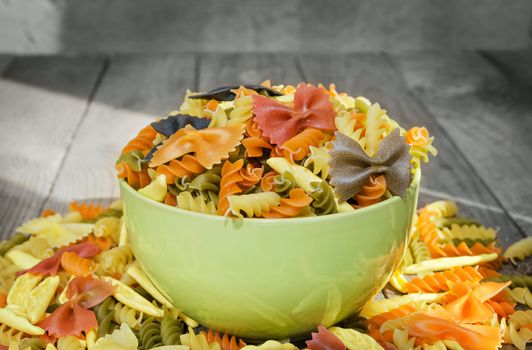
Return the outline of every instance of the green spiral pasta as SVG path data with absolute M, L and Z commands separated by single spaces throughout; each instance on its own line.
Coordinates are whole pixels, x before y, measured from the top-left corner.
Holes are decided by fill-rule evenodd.
M 215 202 L 217 202 L 217 194 L 219 193 L 220 187 L 220 183 L 221 179 L 219 166 L 197 176 L 189 183 L 188 188 L 190 190 L 195 190 L 195 193 L 203 196 L 208 197 L 213 201 L 214 197 L 210 194 L 216 195 L 216 198 Z
M 111 333 L 115 329 L 119 327 L 114 321 L 115 310 L 114 310 L 116 303 L 112 297 L 108 297 L 104 302 L 94 308 L 94 309 L 98 323 L 98 336 L 99 338 Z
M 504 274 L 497 277 L 491 277 L 484 279 L 488 281 L 503 282 L 508 282 L 508 281 L 512 282 L 511 285 L 512 288 L 517 287 L 525 287 L 531 289 L 532 287 L 532 276 L 520 275 L 515 274 L 511 275 L 504 275 Z
M 31 350 L 43 350 L 46 348 L 47 344 L 46 342 L 38 338 L 23 338 L 18 345 L 20 350 L 21 349 L 25 350 L 29 348 Z
M 144 320 L 138 333 L 139 349 L 143 349 L 145 350 L 164 345 L 162 340 L 161 331 L 161 326 L 152 316 Z
M 172 189 L 171 191 L 169 186 L 169 189 L 174 195 L 176 195 L 180 192 L 188 190 L 191 180 L 190 181 L 190 176 L 187 175 L 181 178 L 176 178 L 174 186 L 171 186 Z M 175 190 L 175 193 L 172 191 Z
M 273 182 L 274 186 L 274 191 L 282 197 L 288 197 L 290 191 L 296 187 L 296 182 L 294 177 L 291 172 L 285 171 L 285 172 L 276 176 L 275 177 Z
M 450 227 L 454 224 L 462 226 L 463 225 L 473 225 L 478 226 L 482 225 L 475 219 L 466 217 L 450 217 L 448 218 L 443 218 L 435 219 L 434 222 L 436 226 L 436 227 L 440 228 L 445 227 Z
M 264 212 L 268 212 L 272 206 L 278 206 L 280 203 L 280 196 L 274 192 L 263 192 L 261 193 L 256 193 L 241 195 L 232 195 L 228 196 L 229 207 L 233 215 L 237 216 L 241 218 L 245 216 L 248 217 L 260 217 Z
M 0 242 L 0 256 L 3 256 L 2 257 L 10 250 L 14 247 L 24 242 L 29 239 L 29 238 L 30 237 L 20 233 L 18 233 L 5 240 Z
M 427 246 L 424 242 L 417 238 L 411 240 L 409 246 L 410 251 L 412 255 L 413 259 L 415 263 L 419 263 L 419 262 L 431 259 L 431 255 L 429 250 Z
M 468 241 L 472 242 L 476 241 L 480 241 L 484 243 L 489 243 L 495 240 L 496 234 L 496 230 L 492 228 L 487 228 L 483 226 L 471 225 L 460 225 L 454 224 L 449 227 L 444 227 L 438 231 L 438 235 L 445 241 Z
M 362 134 L 364 128 L 355 129 L 356 125 L 356 119 L 352 118 L 350 111 L 340 111 L 335 119 L 335 124 L 338 131 L 347 136 L 358 142 L 365 151 L 367 144 L 367 140 Z
M 184 328 L 182 322 L 178 319 L 172 318 L 166 315 L 161 322 L 161 331 L 162 341 L 164 345 L 181 345 L 180 337 L 183 333 Z
M 315 182 L 311 183 L 313 190 L 310 195 L 313 199 L 311 205 L 317 215 L 324 215 L 333 214 L 337 212 L 337 207 L 333 191 L 331 187 L 324 181 L 319 182 Z

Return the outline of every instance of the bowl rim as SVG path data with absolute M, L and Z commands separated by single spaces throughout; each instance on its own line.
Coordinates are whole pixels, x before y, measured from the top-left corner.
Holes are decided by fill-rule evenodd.
M 133 196 L 149 205 L 157 207 L 173 213 L 192 216 L 201 219 L 216 220 L 222 222 L 233 221 L 256 222 L 288 222 L 302 222 L 333 220 L 341 216 L 362 215 L 370 211 L 378 210 L 382 207 L 391 205 L 398 201 L 405 201 L 397 195 L 370 206 L 358 209 L 352 212 L 339 213 L 317 216 L 298 217 L 286 218 L 247 218 L 229 217 L 202 213 L 183 209 L 158 202 L 141 194 L 133 188 L 123 179 L 119 179 L 120 187 L 126 191 L 133 194 Z M 420 168 L 416 168 L 413 177 L 407 192 L 414 190 L 420 184 L 421 174 Z M 122 195 L 120 195 L 120 200 L 123 201 Z

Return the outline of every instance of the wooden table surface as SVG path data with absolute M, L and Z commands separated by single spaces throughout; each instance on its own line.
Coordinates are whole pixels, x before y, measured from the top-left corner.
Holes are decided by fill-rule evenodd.
M 430 130 L 440 154 L 424 169 L 420 203 L 449 197 L 457 201 L 465 214 L 478 218 L 485 224 L 498 227 L 503 246 L 532 233 L 532 64 L 532 50 L 507 52 L 450 52 L 444 53 L 416 52 L 393 55 L 372 53 L 328 55 L 256 54 L 200 54 L 49 57 L 0 57 L 0 162 L 4 165 L 0 177 L 0 237 L 5 237 L 26 220 L 37 215 L 46 207 L 65 211 L 72 200 L 107 202 L 119 196 L 114 163 L 122 147 L 140 128 L 178 106 L 186 89 L 205 90 L 222 85 L 271 79 L 275 83 L 296 83 L 300 81 L 335 83 L 339 89 L 378 101 L 406 128 L 422 124 Z

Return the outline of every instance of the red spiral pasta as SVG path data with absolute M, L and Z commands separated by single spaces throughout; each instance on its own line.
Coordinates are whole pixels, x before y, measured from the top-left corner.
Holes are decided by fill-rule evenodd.
M 207 342 L 210 344 L 215 342 L 220 345 L 221 350 L 239 350 L 247 345 L 242 339 L 238 339 L 234 336 L 230 336 L 226 334 L 221 335 L 219 332 L 210 329 L 207 333 L 203 331 L 199 333 L 202 334 L 206 337 Z
M 293 188 L 289 194 L 289 198 L 281 198 L 279 206 L 275 206 L 271 207 L 269 212 L 262 213 L 262 217 L 267 218 L 282 218 L 293 217 L 297 216 L 312 202 L 312 198 L 306 194 L 304 190 L 300 188 Z
M 188 154 L 183 156 L 180 160 L 175 159 L 170 161 L 167 165 L 165 164 L 161 165 L 156 168 L 156 172 L 157 176 L 163 174 L 166 176 L 166 180 L 169 185 L 175 183 L 176 178 L 183 178 L 183 177 L 201 173 L 205 171 L 205 169 L 198 161 L 195 156 Z
M 121 154 L 123 154 L 134 151 L 142 151 L 145 156 L 153 146 L 153 141 L 158 133 L 156 131 L 151 124 L 141 129 L 135 138 L 129 141 L 125 147 L 122 150 Z
M 385 178 L 382 174 L 378 176 L 371 176 L 366 184 L 362 186 L 361 191 L 354 197 L 357 202 L 357 208 L 366 207 L 374 204 L 380 202 L 385 192 L 387 187 Z
M 229 216 L 229 207 L 228 196 L 236 194 L 242 192 L 242 188 L 238 185 L 244 180 L 240 172 L 243 166 L 243 159 L 240 159 L 231 164 L 230 160 L 225 162 L 222 168 L 220 186 L 219 199 L 217 211 L 218 215 L 224 215 L 227 213 Z
M 310 146 L 318 147 L 322 141 L 325 137 L 324 133 L 320 130 L 312 128 L 308 128 L 303 131 L 295 136 L 284 142 L 281 148 L 283 151 L 283 156 L 287 159 L 293 161 L 297 161 L 301 160 L 310 153 Z
M 85 276 L 90 274 L 96 270 L 97 264 L 93 260 L 81 257 L 74 252 L 66 252 L 61 255 L 61 265 L 65 271 L 70 273 L 75 276 Z
M 470 281 L 475 283 L 479 282 L 484 278 L 480 272 L 477 269 L 470 266 L 458 267 L 431 275 L 426 276 L 422 278 L 416 277 L 405 285 L 405 290 L 409 293 L 423 292 L 430 293 L 435 293 L 441 291 L 445 291 L 449 290 L 449 283 L 457 282 Z

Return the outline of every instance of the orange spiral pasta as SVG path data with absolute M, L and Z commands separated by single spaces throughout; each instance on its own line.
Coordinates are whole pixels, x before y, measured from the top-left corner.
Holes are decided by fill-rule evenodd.
M 264 153 L 263 149 L 270 149 L 270 150 L 274 147 L 268 143 L 268 142 L 261 138 L 255 137 L 249 137 L 245 138 L 241 141 L 246 150 L 246 156 L 252 158 L 261 157 Z
M 248 138 L 249 137 L 261 138 L 269 142 L 269 138 L 263 135 L 258 123 L 253 119 L 255 118 L 251 118 L 247 120 L 246 125 L 246 129 L 245 134 Z
M 153 141 L 158 133 L 156 131 L 151 124 L 141 129 L 135 138 L 129 141 L 120 154 L 123 154 L 134 151 L 142 151 L 145 156 L 153 146 Z
M 279 157 L 284 157 L 284 152 L 282 148 L 278 146 L 277 146 L 272 149 L 270 154 L 270 158 Z M 291 161 L 291 159 L 288 160 Z
M 218 215 L 224 215 L 229 212 L 229 207 L 228 196 L 236 194 L 242 192 L 242 189 L 239 185 L 243 178 L 240 172 L 243 166 L 243 159 L 240 159 L 231 164 L 230 160 L 225 162 L 222 168 L 220 186 L 219 199 L 217 211 Z
M 289 198 L 280 198 L 280 205 L 271 207 L 269 212 L 262 213 L 262 217 L 267 218 L 282 218 L 293 217 L 297 216 L 312 202 L 312 198 L 306 194 L 304 190 L 300 188 L 293 188 L 289 194 Z
M 117 171 L 118 175 L 117 176 L 121 179 L 125 179 L 130 186 L 136 189 L 142 188 L 148 185 L 151 181 L 151 179 L 147 172 L 147 168 L 143 168 L 141 172 L 136 172 L 131 169 L 124 161 L 117 163 L 115 167 Z
M 202 334 L 206 337 L 207 342 L 210 344 L 215 342 L 220 345 L 221 350 L 239 350 L 247 345 L 242 339 L 238 339 L 234 336 L 229 336 L 226 334 L 221 335 L 218 331 L 215 332 L 210 329 L 207 333 L 203 331 L 199 333 Z
M 511 314 L 515 312 L 515 304 L 508 301 L 503 301 L 487 300 L 486 303 L 499 317 L 508 319 Z
M 61 256 L 61 266 L 68 272 L 75 276 L 85 276 L 91 273 L 96 270 L 97 264 L 93 260 L 81 257 L 74 252 L 64 252 Z
M 70 203 L 69 208 L 70 211 L 78 211 L 84 220 L 91 220 L 96 219 L 99 214 L 105 210 L 104 206 L 93 204 L 95 203 L 86 204 L 88 203 L 81 203 L 81 204 L 74 201 Z
M 468 256 L 484 254 L 496 253 L 500 256 L 497 259 L 486 264 L 494 269 L 498 269 L 503 261 L 503 257 L 500 255 L 501 249 L 495 246 L 496 242 L 492 242 L 487 245 L 485 245 L 479 242 L 470 247 L 465 242 L 461 242 L 460 244 L 456 246 L 452 243 L 447 243 L 444 245 L 437 247 L 433 247 L 431 251 L 433 258 L 445 257 Z
M 414 127 L 407 131 L 405 135 L 405 139 L 407 144 L 413 146 L 420 146 L 425 145 L 428 141 L 429 143 L 429 137 L 428 130 L 424 127 Z
M 0 293 L 0 308 L 2 308 L 6 306 L 7 302 L 7 294 L 3 293 Z
M 500 275 L 500 273 L 491 268 L 484 266 L 479 266 L 479 272 L 484 278 L 495 277 L 499 277 Z
M 52 216 L 56 214 L 57 214 L 53 209 L 47 208 L 42 211 L 40 216 L 43 217 L 47 217 Z
M 166 176 L 166 180 L 168 184 L 175 183 L 176 178 L 182 178 L 186 176 L 190 176 L 194 174 L 198 174 L 204 172 L 205 168 L 199 163 L 195 156 L 188 154 L 183 156 L 180 160 L 175 159 L 170 161 L 167 165 L 165 164 L 161 165 L 156 168 L 156 172 L 157 176 L 163 174 Z
M 264 168 L 260 167 L 255 168 L 252 164 L 247 164 L 246 168 L 241 168 L 239 171 L 240 176 L 242 177 L 242 182 L 241 180 L 240 187 L 244 190 L 250 188 L 256 184 L 261 180 L 263 172 L 264 172 Z
M 267 172 L 269 173 L 264 174 L 261 180 L 261 188 L 263 192 L 267 192 L 272 191 L 272 190 L 274 186 L 274 181 L 275 177 L 279 174 L 277 172 L 272 170 L 273 171 Z
M 97 237 L 93 234 L 89 234 L 89 235 L 80 241 L 75 243 L 92 243 L 98 246 L 102 252 L 103 251 L 108 250 L 111 246 L 112 245 L 112 241 L 110 237 Z
M 324 133 L 320 130 L 312 128 L 308 128 L 303 131 L 285 142 L 283 144 L 281 148 L 283 151 L 283 156 L 288 159 L 292 161 L 297 161 L 301 160 L 310 153 L 310 146 L 318 147 L 320 145 L 321 141 L 325 139 Z
M 357 207 L 361 208 L 369 206 L 374 204 L 380 202 L 385 192 L 387 187 L 385 178 L 382 174 L 378 176 L 371 176 L 366 184 L 362 186 L 361 190 L 355 197 L 357 203 Z
M 373 317 L 365 321 L 367 326 L 368 334 L 375 339 L 380 342 L 393 342 L 393 331 L 389 330 L 382 333 L 379 330 L 383 323 L 387 321 L 400 318 L 417 311 L 416 307 L 412 304 L 405 304 L 397 308 L 379 315 Z
M 449 290 L 449 282 L 459 282 L 464 281 L 479 282 L 484 278 L 480 272 L 477 269 L 470 266 L 458 267 L 431 275 L 428 275 L 422 278 L 416 277 L 405 285 L 405 290 L 409 293 L 423 292 L 430 293 L 435 293 L 441 291 L 445 291 Z

